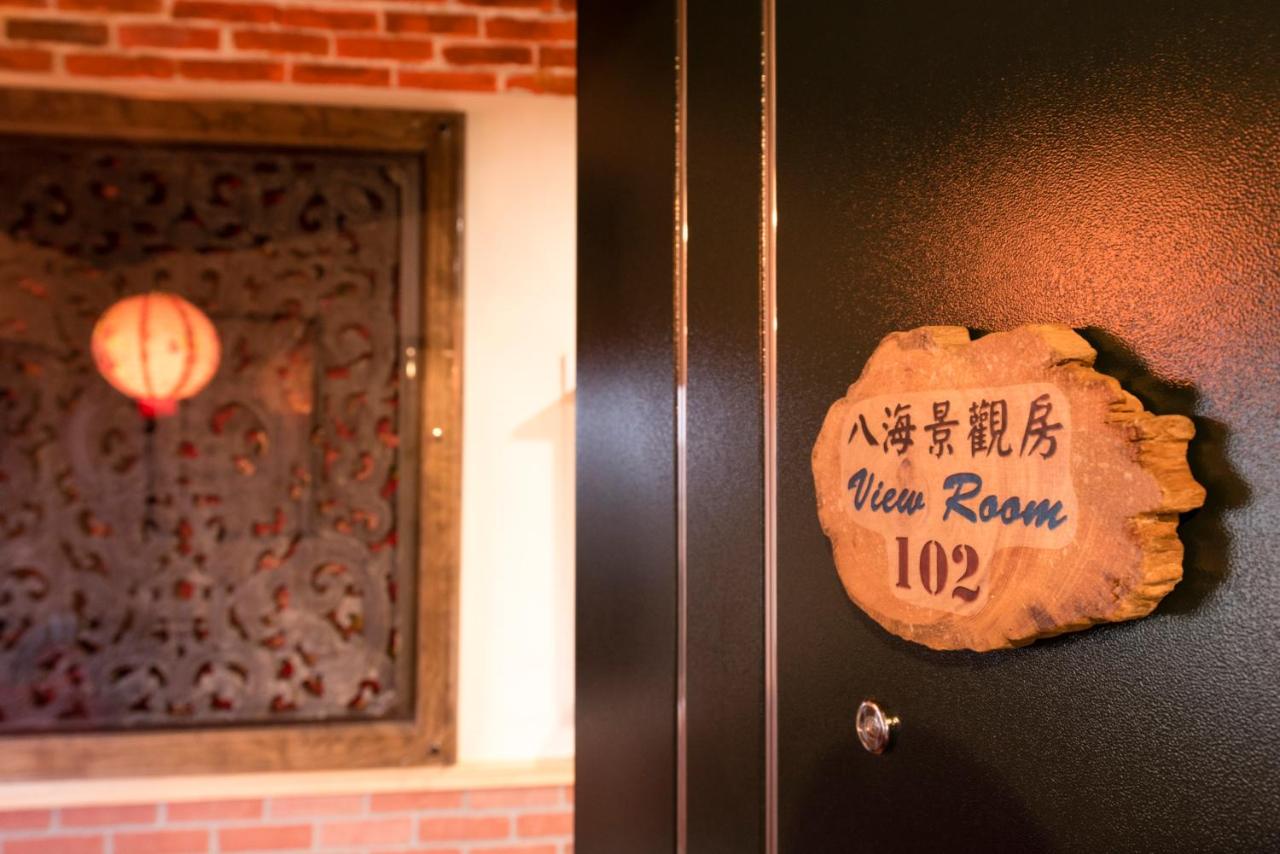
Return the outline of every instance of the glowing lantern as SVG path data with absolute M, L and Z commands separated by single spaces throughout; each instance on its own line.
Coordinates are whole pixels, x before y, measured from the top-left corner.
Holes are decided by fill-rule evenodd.
M 91 339 L 92 353 L 99 372 L 113 387 L 136 400 L 141 412 L 148 417 L 173 414 L 177 401 L 194 396 L 211 380 L 219 365 L 221 348 L 216 330 L 207 316 L 191 303 L 174 294 L 153 292 L 123 299 L 109 308 L 97 321 Z

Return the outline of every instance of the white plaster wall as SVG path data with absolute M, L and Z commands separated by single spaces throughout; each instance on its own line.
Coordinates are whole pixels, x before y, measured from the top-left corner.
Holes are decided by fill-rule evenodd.
M 468 113 L 467 169 L 466 304 L 461 658 L 459 756 L 466 760 L 504 760 L 572 755 L 573 747 L 573 410 L 575 331 L 575 116 L 573 100 L 500 97 Z
M 573 406 L 575 334 L 575 102 L 570 98 L 521 95 L 462 95 L 354 89 L 140 82 L 105 83 L 92 89 L 142 97 L 246 99 L 462 111 L 466 116 L 465 233 L 464 452 L 459 684 L 459 761 L 504 762 L 567 757 L 573 752 Z M 86 89 L 82 81 L 37 80 L 14 74 L 0 74 L 0 86 Z

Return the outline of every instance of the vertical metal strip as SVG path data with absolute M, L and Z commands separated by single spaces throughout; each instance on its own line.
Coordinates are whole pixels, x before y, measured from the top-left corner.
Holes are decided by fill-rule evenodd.
M 687 0 L 677 0 L 676 137 L 675 166 L 674 293 L 676 408 L 675 428 L 676 436 L 677 641 L 676 684 L 676 853 L 683 854 L 687 851 L 688 807 L 687 664 L 687 388 L 688 372 L 687 339 L 688 332 L 687 301 L 688 196 L 687 187 Z
M 775 854 L 778 850 L 778 697 L 777 640 L 777 311 L 776 237 L 777 225 L 776 182 L 776 77 L 775 46 L 776 0 L 763 0 L 762 21 L 761 211 L 760 282 L 763 393 L 764 591 L 765 773 L 765 852 Z

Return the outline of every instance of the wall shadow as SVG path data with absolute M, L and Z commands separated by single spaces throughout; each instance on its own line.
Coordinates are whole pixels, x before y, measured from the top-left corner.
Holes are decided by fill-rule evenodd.
M 1193 476 L 1207 490 L 1204 507 L 1182 515 L 1178 531 L 1185 548 L 1183 579 L 1157 607 L 1157 613 L 1180 614 L 1193 612 L 1229 574 L 1231 542 L 1225 520 L 1228 511 L 1247 505 L 1252 495 L 1248 485 L 1231 463 L 1228 451 L 1231 438 L 1230 428 L 1224 423 L 1198 415 L 1200 395 L 1194 386 L 1169 380 L 1156 374 L 1134 349 L 1114 334 L 1095 327 L 1089 327 L 1078 331 L 1098 352 L 1095 368 L 1116 378 L 1150 410 L 1158 414 L 1180 414 L 1191 418 L 1197 433 L 1188 446 L 1188 460 Z

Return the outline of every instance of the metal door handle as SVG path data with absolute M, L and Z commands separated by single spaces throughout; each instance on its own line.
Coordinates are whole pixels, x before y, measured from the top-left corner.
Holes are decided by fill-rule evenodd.
M 867 699 L 860 704 L 856 717 L 856 731 L 860 743 L 868 752 L 878 755 L 884 753 L 889 747 L 900 722 L 898 717 L 888 715 L 873 699 Z

